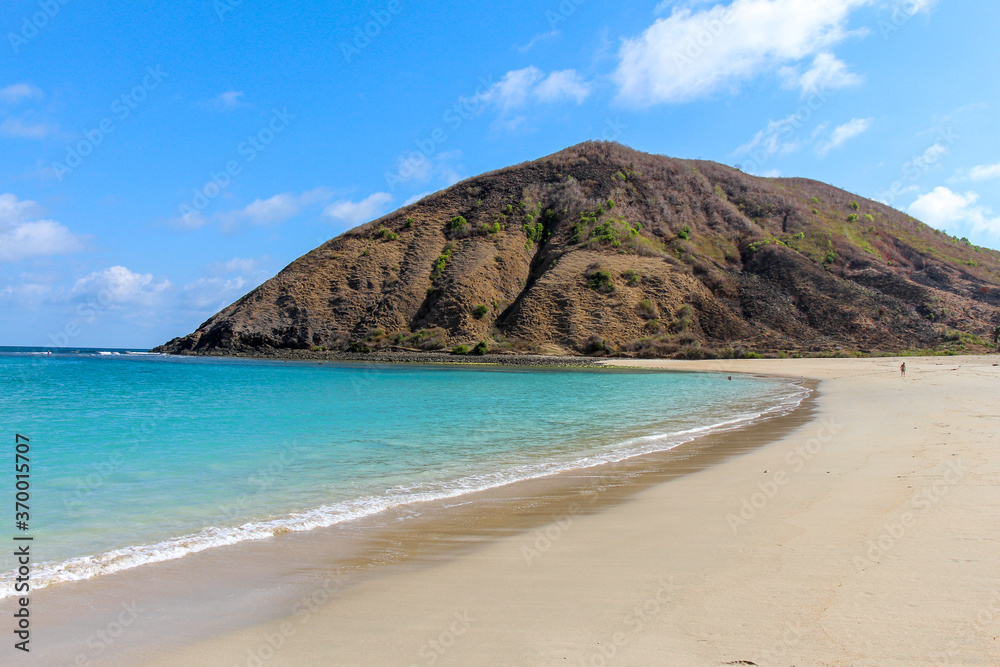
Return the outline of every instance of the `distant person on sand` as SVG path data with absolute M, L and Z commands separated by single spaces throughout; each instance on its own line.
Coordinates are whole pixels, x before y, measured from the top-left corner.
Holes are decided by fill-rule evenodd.
M 901 378 L 905 377 L 906 367 L 906 365 L 904 361 L 900 366 Z

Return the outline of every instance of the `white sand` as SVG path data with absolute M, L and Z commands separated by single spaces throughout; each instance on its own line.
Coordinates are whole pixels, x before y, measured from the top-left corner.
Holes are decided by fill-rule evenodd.
M 438 560 L 386 567 L 381 573 L 283 621 L 215 638 L 150 660 L 152 664 L 266 665 L 723 665 L 745 660 L 764 667 L 834 665 L 1000 665 L 1000 376 L 999 357 L 907 358 L 907 378 L 899 379 L 899 359 L 836 360 L 628 361 L 628 365 L 778 374 L 821 379 L 818 418 L 787 437 L 736 458 L 642 491 L 626 502 L 591 515 L 564 518 L 541 529 L 490 540 Z

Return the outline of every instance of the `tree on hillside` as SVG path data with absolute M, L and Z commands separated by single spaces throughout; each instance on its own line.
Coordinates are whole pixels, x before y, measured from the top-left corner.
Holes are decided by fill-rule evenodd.
M 996 326 L 993 331 L 993 342 L 996 350 L 1000 352 L 1000 326 Z

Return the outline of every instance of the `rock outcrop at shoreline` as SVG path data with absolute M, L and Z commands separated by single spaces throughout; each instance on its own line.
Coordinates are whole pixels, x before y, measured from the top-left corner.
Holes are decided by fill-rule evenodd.
M 287 352 L 451 351 L 467 352 L 706 357 L 781 354 L 889 353 L 919 349 L 985 351 L 1000 320 L 1000 254 L 939 232 L 897 210 L 819 182 L 796 178 L 759 178 L 721 164 L 645 154 L 614 143 L 586 142 L 541 159 L 473 177 L 328 241 L 205 322 L 194 332 L 155 348 L 159 353 L 277 355 Z

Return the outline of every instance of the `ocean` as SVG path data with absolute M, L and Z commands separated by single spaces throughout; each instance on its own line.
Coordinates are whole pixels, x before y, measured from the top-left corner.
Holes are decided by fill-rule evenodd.
M 27 532 L 17 531 L 12 510 L 7 533 L 33 536 L 33 588 L 98 576 L 223 545 L 344 523 L 408 503 L 453 497 L 514 482 L 673 448 L 705 433 L 732 429 L 795 408 L 807 391 L 788 380 L 740 375 L 611 370 L 296 362 L 165 356 L 138 350 L 72 350 L 0 347 L 0 440 L 5 442 L 7 464 L 0 473 L 0 500 L 12 509 L 16 491 L 13 465 L 17 433 L 30 439 L 30 518 Z M 1 558 L 0 597 L 12 595 L 15 560 L 9 553 Z

